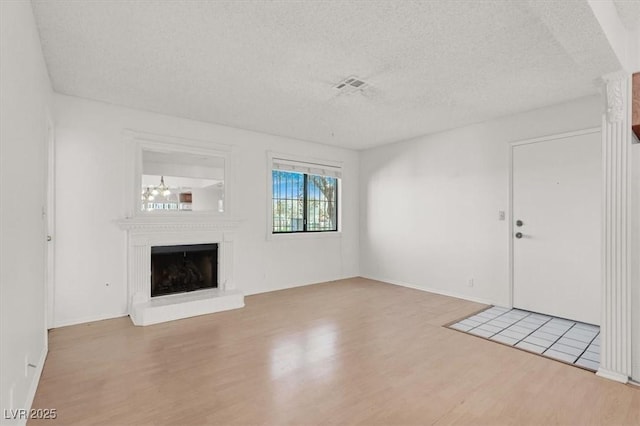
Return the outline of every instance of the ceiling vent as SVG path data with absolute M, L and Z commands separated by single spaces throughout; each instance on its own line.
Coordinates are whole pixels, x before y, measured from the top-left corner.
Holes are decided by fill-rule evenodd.
M 368 86 L 368 83 L 354 76 L 350 76 L 342 81 L 333 87 L 337 90 L 342 94 L 352 93 L 354 92 L 363 90 L 364 88 Z

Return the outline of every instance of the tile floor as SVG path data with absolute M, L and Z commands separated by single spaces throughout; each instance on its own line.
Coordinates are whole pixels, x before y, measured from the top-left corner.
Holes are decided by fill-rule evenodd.
M 584 368 L 589 370 L 596 371 L 599 365 L 600 347 L 600 338 L 598 326 L 530 312 L 522 310 L 497 307 L 495 306 L 448 326 L 450 328 L 519 348 Z

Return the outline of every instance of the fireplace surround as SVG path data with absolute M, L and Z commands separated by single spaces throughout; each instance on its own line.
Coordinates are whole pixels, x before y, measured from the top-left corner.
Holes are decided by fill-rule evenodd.
M 182 219 L 155 217 L 130 218 L 119 221 L 119 226 L 127 232 L 127 271 L 129 316 L 135 325 L 147 325 L 244 307 L 244 295 L 235 288 L 234 275 L 234 232 L 238 225 L 238 221 L 220 219 L 213 221 L 206 221 L 201 218 L 186 218 Z M 200 245 L 216 244 L 218 261 L 217 274 L 217 288 L 208 288 L 152 297 L 151 276 L 151 256 L 153 247 Z

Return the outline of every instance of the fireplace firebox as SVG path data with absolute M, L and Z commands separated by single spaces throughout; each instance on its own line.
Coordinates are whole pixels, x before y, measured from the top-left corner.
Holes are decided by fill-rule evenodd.
M 187 292 L 218 287 L 218 243 L 213 244 L 180 245 L 172 246 L 151 246 L 151 297 Z

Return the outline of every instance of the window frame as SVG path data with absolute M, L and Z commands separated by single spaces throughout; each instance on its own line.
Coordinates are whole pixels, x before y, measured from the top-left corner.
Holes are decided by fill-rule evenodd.
M 290 155 L 272 152 L 268 152 L 267 183 L 267 240 L 285 238 L 324 237 L 341 236 L 342 232 L 342 213 L 341 209 L 342 205 L 341 201 L 342 193 L 342 162 L 332 161 L 330 160 Z M 312 168 L 325 168 L 334 170 L 337 176 L 329 176 L 336 178 L 336 195 L 335 199 L 336 217 L 336 223 L 335 230 L 306 230 L 308 223 L 307 200 L 307 191 L 308 175 L 322 175 L 320 174 L 311 172 L 290 170 L 292 172 L 299 173 L 304 176 L 303 227 L 304 231 L 294 231 L 274 232 L 273 211 L 273 201 L 274 197 L 273 188 L 273 171 L 276 170 L 288 171 L 276 168 L 279 161 L 295 164 L 296 163 Z

